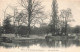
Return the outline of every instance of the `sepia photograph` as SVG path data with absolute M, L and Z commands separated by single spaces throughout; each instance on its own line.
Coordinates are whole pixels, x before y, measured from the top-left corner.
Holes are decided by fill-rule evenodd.
M 0 0 L 0 52 L 80 52 L 80 0 Z

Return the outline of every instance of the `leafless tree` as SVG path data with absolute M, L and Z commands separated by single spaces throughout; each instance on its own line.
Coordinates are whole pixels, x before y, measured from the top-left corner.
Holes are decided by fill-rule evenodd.
M 24 7 L 27 13 L 26 12 L 27 17 L 26 15 L 27 20 L 26 20 L 28 23 L 27 27 L 28 25 L 28 38 L 31 30 L 30 28 L 31 24 L 35 24 L 36 22 L 40 22 L 44 20 L 45 18 L 43 11 L 43 6 L 41 6 L 41 2 L 34 0 L 21 0 L 21 2 L 19 2 L 22 7 Z
M 66 10 L 61 10 L 61 14 L 60 15 L 63 19 L 63 24 L 65 28 L 65 35 L 67 35 L 67 28 L 68 22 L 72 21 L 70 19 L 72 16 L 71 9 L 69 8 Z

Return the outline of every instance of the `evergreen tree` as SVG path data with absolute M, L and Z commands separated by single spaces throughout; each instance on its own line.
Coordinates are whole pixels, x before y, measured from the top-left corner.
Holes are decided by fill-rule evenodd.
M 11 23 L 10 18 L 7 17 L 4 21 L 3 25 L 4 33 L 9 34 L 7 33 L 11 33 L 11 30 L 12 32 L 10 21 Z
M 52 5 L 52 20 L 50 26 L 51 24 L 51 29 L 52 35 L 56 35 L 57 28 L 58 18 L 58 14 L 57 16 L 58 10 L 58 6 L 56 5 L 58 5 L 56 0 L 53 0 Z

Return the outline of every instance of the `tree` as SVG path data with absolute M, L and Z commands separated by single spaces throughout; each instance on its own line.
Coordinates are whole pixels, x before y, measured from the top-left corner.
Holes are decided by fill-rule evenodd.
M 3 26 L 4 30 L 4 33 L 11 33 L 12 30 L 10 22 L 12 22 L 10 20 L 10 16 L 6 16 L 8 17 L 4 20 Z
M 63 25 L 65 26 L 63 26 L 65 30 L 65 35 L 69 35 L 67 34 L 67 30 L 68 22 L 72 21 L 70 19 L 71 15 L 72 17 L 71 9 L 69 8 L 66 10 L 61 10 L 61 14 L 60 15 L 63 19 Z
M 80 32 L 80 26 L 76 26 L 73 31 L 73 33 L 76 33 L 78 35 Z
M 19 35 L 24 36 L 25 34 L 25 37 L 28 31 L 26 26 L 19 25 L 21 26 L 16 27 L 19 29 L 17 30 Z M 20 28 L 18 28 L 18 27 L 19 27 Z
M 21 3 L 21 7 L 22 5 L 25 9 L 27 13 L 26 12 L 27 17 L 26 15 L 27 20 L 26 20 L 28 23 L 27 27 L 28 25 L 28 38 L 31 30 L 30 26 L 32 25 L 30 24 L 38 23 L 39 21 L 39 23 L 43 21 L 44 17 L 44 14 L 42 9 L 44 8 L 41 6 L 41 2 L 33 0 L 21 0 L 20 5 Z
M 3 32 L 3 29 L 1 25 L 0 28 L 0 37 Z
M 58 16 L 57 12 L 58 14 L 58 9 L 57 5 L 58 5 L 56 0 L 53 0 L 52 7 L 52 20 L 50 25 L 51 27 L 52 35 L 56 35 L 56 32 L 58 20 Z

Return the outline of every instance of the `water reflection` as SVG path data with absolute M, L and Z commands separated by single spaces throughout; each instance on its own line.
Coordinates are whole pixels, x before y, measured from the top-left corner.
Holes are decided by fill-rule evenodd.
M 33 40 L 29 41 L 31 40 L 27 41 L 13 41 L 12 43 L 8 43 L 2 42 L 0 43 L 0 47 L 2 47 L 2 46 L 7 48 L 16 47 L 28 47 L 29 48 L 31 46 L 36 45 L 34 46 L 39 45 L 41 47 L 68 47 L 76 45 L 74 46 L 80 46 L 80 40 L 70 40 L 58 41 L 47 41 L 44 39 L 39 40 L 41 39 L 37 40 Z

